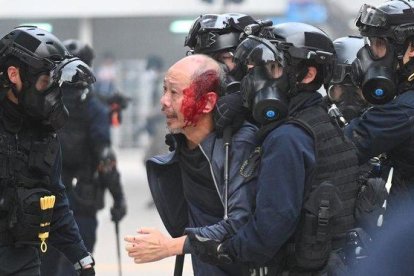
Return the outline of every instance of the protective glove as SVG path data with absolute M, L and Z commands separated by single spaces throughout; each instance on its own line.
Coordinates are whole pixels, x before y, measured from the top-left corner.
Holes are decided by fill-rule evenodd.
M 90 276 L 95 275 L 95 271 L 93 267 L 92 267 L 85 269 L 81 269 L 80 272 L 80 274 L 78 275 L 83 276 Z
M 225 250 L 221 243 L 217 241 L 199 236 L 193 233 L 188 233 L 188 237 L 194 253 L 204 262 L 212 264 L 212 265 L 229 264 L 233 263 L 233 261 L 229 254 Z
M 120 200 L 115 201 L 113 206 L 110 210 L 111 214 L 111 220 L 115 222 L 117 222 L 121 221 L 126 214 L 127 213 L 127 209 L 126 204 L 124 199 L 123 198 Z
M 213 114 L 214 118 L 215 126 L 216 131 L 221 135 L 226 127 L 231 127 L 233 132 L 237 131 L 242 125 L 246 117 L 246 111 L 247 111 L 243 105 L 242 97 L 239 91 L 233 93 L 225 95 L 221 97 L 217 100 L 216 107 Z

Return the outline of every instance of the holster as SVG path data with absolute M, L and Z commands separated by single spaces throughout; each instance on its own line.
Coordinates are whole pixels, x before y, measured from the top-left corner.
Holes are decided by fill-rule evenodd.
M 326 264 L 332 249 L 332 218 L 339 213 L 343 205 L 338 195 L 339 191 L 334 185 L 327 181 L 321 184 L 312 191 L 304 204 L 301 219 L 294 237 L 294 243 L 287 244 L 287 265 L 297 271 L 316 271 L 322 269 Z

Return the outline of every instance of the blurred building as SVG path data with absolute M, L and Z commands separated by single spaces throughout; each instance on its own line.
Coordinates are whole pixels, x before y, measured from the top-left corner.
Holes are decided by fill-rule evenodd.
M 130 106 L 124 113 L 119 138 L 120 146 L 137 145 L 137 133 L 146 125 L 149 112 L 149 99 L 153 98 L 154 93 L 145 88 L 153 84 L 143 83 L 147 57 L 154 55 L 160 57 L 166 69 L 174 62 L 185 55 L 188 49 L 184 47 L 184 40 L 193 20 L 200 14 L 234 12 L 245 13 L 259 19 L 270 19 L 276 23 L 288 21 L 300 21 L 316 25 L 327 31 L 334 38 L 357 32 L 351 28 L 353 20 L 364 1 L 360 0 L 203 0 L 119 0 L 115 1 L 99 0 L 72 0 L 68 1 L 44 0 L 33 1 L 29 0 L 0 1 L 0 36 L 4 35 L 14 27 L 24 24 L 36 25 L 51 31 L 62 40 L 72 38 L 79 39 L 93 46 L 96 56 L 94 63 L 95 70 L 101 65 L 106 54 L 111 52 L 117 64 L 116 89 L 131 98 Z M 372 5 L 378 4 L 381 0 L 371 0 Z

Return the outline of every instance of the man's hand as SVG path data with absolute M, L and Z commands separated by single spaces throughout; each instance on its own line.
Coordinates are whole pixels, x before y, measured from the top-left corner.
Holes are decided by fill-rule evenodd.
M 214 265 L 225 264 L 230 264 L 234 261 L 232 259 L 219 242 L 214 240 L 202 237 L 192 233 L 189 233 L 188 236 L 193 250 L 196 255 L 204 262 L 209 263 Z
M 125 216 L 127 212 L 126 204 L 124 199 L 114 202 L 113 206 L 110 210 L 111 216 L 111 220 L 115 222 L 119 222 Z
M 127 236 L 123 239 L 127 242 L 125 249 L 128 251 L 128 256 L 135 259 L 134 260 L 135 263 L 144 263 L 157 261 L 165 258 L 171 256 L 182 254 L 185 238 L 185 236 L 178 238 L 174 238 L 167 236 L 163 234 L 158 230 L 153 228 L 142 228 L 137 231 L 138 235 L 131 236 Z

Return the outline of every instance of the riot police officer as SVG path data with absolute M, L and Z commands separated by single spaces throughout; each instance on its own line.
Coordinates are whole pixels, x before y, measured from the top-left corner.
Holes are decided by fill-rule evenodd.
M 263 29 L 261 33 L 262 37 L 249 36 L 236 48 L 235 59 L 249 68 L 249 73 L 242 79 L 241 90 L 245 105 L 250 111 L 256 123 L 260 128 L 258 134 L 261 139 L 261 146 L 256 155 L 247 160 L 240 171 L 242 175 L 257 174 L 257 184 L 256 207 L 253 217 L 230 238 L 219 245 L 210 240 L 200 239 L 194 235 L 190 237 L 193 246 L 205 261 L 230 263 L 236 261 L 268 265 L 267 275 L 314 275 L 327 270 L 326 266 L 332 253 L 343 246 L 345 233 L 354 226 L 353 208 L 357 194 L 357 185 L 356 178 L 358 171 L 356 152 L 352 144 L 346 140 L 338 126 L 331 121 L 321 96 L 317 91 L 322 85 L 327 86 L 332 76 L 335 51 L 331 40 L 322 30 L 307 24 L 290 22 Z M 260 159 L 260 167 L 256 165 Z
M 0 110 L 0 158 L 1 166 L 0 175 L 0 275 L 39 275 L 40 258 L 39 243 L 42 254 L 47 251 L 47 242 L 58 248 L 83 275 L 94 275 L 93 260 L 86 249 L 80 235 L 74 219 L 69 209 L 65 189 L 60 179 L 61 167 L 60 145 L 55 132 L 64 125 L 68 117 L 68 113 L 63 103 L 60 87 L 62 83 L 94 82 L 94 77 L 87 65 L 78 59 L 71 57 L 63 45 L 55 36 L 48 32 L 33 26 L 23 26 L 14 29 L 0 40 L 0 87 L 1 91 Z
M 390 197 L 387 205 L 392 208 L 398 206 L 400 201 L 412 201 L 414 194 L 414 137 L 412 131 L 413 127 L 414 109 L 414 10 L 412 2 L 392 0 L 375 7 L 366 4 L 362 6 L 357 18 L 356 24 L 361 34 L 366 37 L 366 43 L 359 51 L 356 59 L 353 63 L 353 76 L 354 80 L 362 90 L 363 97 L 374 106 L 364 113 L 362 117 L 354 119 L 345 129 L 345 134 L 352 139 L 357 147 L 359 160 L 362 164 L 370 158 L 385 152 L 394 170 Z
M 186 37 L 184 45 L 189 47 L 191 49 L 188 53 L 201 54 L 205 54 L 210 56 L 225 66 L 223 67 L 227 73 L 231 76 L 232 80 L 240 81 L 246 72 L 242 68 L 233 63 L 233 53 L 240 41 L 240 37 L 244 31 L 245 27 L 252 24 L 257 24 L 258 22 L 248 15 L 237 13 L 226 13 L 224 14 L 205 14 L 201 15 L 195 20 Z
M 63 165 L 62 172 L 62 179 L 67 188 L 71 206 L 81 234 L 88 250 L 92 252 L 96 241 L 97 217 L 97 210 L 104 208 L 104 193 L 107 188 L 113 197 L 113 206 L 111 210 L 111 219 L 117 223 L 126 215 L 126 205 L 124 195 L 116 162 L 116 155 L 111 148 L 110 129 L 107 107 L 99 100 L 87 83 L 62 85 L 63 100 L 71 115 L 65 127 L 59 132 L 62 148 Z M 71 54 L 81 59 L 86 63 L 91 66 L 94 55 L 93 49 L 88 45 L 78 40 L 71 39 L 63 42 Z
M 340 115 L 343 116 L 344 122 L 338 122 L 341 124 L 346 124 L 354 118 L 359 116 L 370 106 L 363 97 L 361 89 L 352 82 L 351 73 L 351 63 L 355 60 L 357 52 L 364 44 L 364 38 L 357 36 L 349 36 L 345 37 L 341 37 L 333 41 L 336 54 L 336 61 L 327 95 L 330 102 L 336 105 L 340 112 Z

